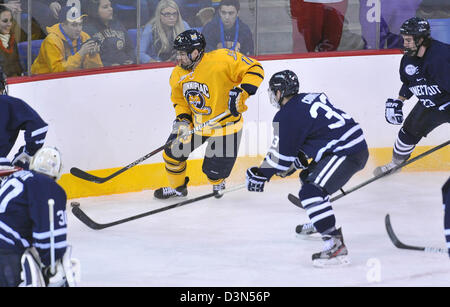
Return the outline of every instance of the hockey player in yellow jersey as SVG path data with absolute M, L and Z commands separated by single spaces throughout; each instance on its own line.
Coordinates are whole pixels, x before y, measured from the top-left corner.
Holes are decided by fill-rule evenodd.
M 226 49 L 220 49 L 205 53 L 206 42 L 203 35 L 195 30 L 188 30 L 179 34 L 174 41 L 174 48 L 177 53 L 177 65 L 170 76 L 171 98 L 176 115 L 173 124 L 173 129 L 163 153 L 163 157 L 170 186 L 157 189 L 154 194 L 155 198 L 164 199 L 187 195 L 187 184 L 189 179 L 186 175 L 186 162 L 191 152 L 206 142 L 207 146 L 202 169 L 211 184 L 215 193 L 225 189 L 225 180 L 230 174 L 236 160 L 242 132 L 243 122 L 242 113 L 248 109 L 245 103 L 248 97 L 255 94 L 264 77 L 264 70 L 259 62 L 240 53 Z M 215 123 L 206 127 L 187 138 L 180 137 L 195 127 L 222 114 L 224 112 L 230 112 Z M 217 193 L 218 198 L 222 195 Z

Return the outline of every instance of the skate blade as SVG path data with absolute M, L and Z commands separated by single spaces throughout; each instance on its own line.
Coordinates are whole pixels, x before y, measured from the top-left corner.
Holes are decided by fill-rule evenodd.
M 348 255 L 346 255 L 335 257 L 331 259 L 319 259 L 313 260 L 313 266 L 319 268 L 328 268 L 343 267 L 347 266 L 351 263 L 349 258 Z
M 304 234 L 296 233 L 296 237 L 302 240 L 311 241 L 322 241 L 322 238 L 320 234 L 318 233 L 309 234 Z

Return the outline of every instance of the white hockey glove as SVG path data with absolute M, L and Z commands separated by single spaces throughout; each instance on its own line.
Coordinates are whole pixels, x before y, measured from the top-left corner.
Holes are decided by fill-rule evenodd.
M 22 266 L 21 277 L 22 281 L 19 285 L 19 287 L 44 287 L 46 286 L 43 275 L 41 270 L 42 264 L 37 250 L 33 247 L 26 249 L 22 256 L 21 261 L 21 268 Z
M 13 165 L 16 166 L 28 169 L 28 167 L 32 157 L 26 150 L 25 146 L 22 146 L 16 154 L 12 162 Z
M 385 116 L 385 117 L 388 123 L 396 125 L 401 125 L 403 121 L 403 113 L 402 111 L 403 103 L 401 100 L 397 99 L 395 100 L 390 98 L 386 101 Z
M 280 172 L 275 175 L 277 175 L 283 178 L 284 178 L 293 174 L 296 170 L 301 169 L 303 170 L 308 168 L 309 163 L 308 162 L 308 158 L 304 152 L 300 151 L 299 151 L 297 156 L 289 168 L 289 169 L 283 172 Z
M 44 269 L 44 276 L 47 283 L 47 287 L 75 287 L 80 281 L 80 264 L 79 260 L 71 257 L 71 246 L 68 246 L 66 251 L 62 259 L 58 259 L 55 264 L 55 273 L 51 275 L 51 267 L 49 266 Z

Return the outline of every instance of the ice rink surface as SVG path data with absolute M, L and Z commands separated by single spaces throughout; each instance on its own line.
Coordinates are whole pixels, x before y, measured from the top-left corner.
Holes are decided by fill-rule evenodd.
M 300 184 L 296 179 L 274 180 L 266 184 L 265 193 L 252 193 L 242 190 L 228 193 L 221 199 L 211 198 L 101 230 L 92 230 L 75 218 L 68 208 L 69 242 L 73 247 L 73 256 L 81 260 L 82 286 L 96 287 L 105 286 L 193 287 L 288 287 L 333 286 L 450 286 L 450 263 L 448 255 L 396 249 L 388 238 L 384 223 L 385 214 L 390 213 L 392 225 L 400 240 L 407 244 L 424 246 L 445 247 L 441 187 L 450 174 L 446 172 L 406 172 L 392 175 L 374 182 L 332 203 L 338 225 L 342 226 L 344 237 L 352 263 L 348 267 L 319 269 L 312 266 L 311 254 L 322 250 L 322 241 L 299 239 L 294 230 L 296 225 L 308 221 L 305 212 L 291 204 L 287 199 L 287 193 L 297 194 Z M 153 198 L 153 190 L 133 193 L 70 200 L 80 202 L 82 208 L 95 222 L 106 223 L 172 204 L 181 200 L 158 201 Z M 211 186 L 189 187 L 189 197 L 196 197 L 211 192 Z M 353 178 L 344 188 L 348 189 L 368 179 L 368 176 L 359 175 Z

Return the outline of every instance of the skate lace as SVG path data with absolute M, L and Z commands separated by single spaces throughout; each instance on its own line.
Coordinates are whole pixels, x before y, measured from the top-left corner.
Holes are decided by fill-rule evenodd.
M 163 195 L 168 196 L 169 196 L 173 195 L 178 194 L 173 188 L 169 187 L 163 187 Z
M 307 231 L 312 230 L 314 230 L 314 226 L 313 223 L 307 223 L 303 225 L 303 230 Z
M 215 185 L 213 185 L 213 191 L 221 191 L 225 189 L 225 181 L 223 181 L 219 184 Z
M 329 238 L 331 239 L 324 241 L 323 253 L 324 252 L 326 252 L 331 250 L 335 245 L 335 240 L 333 238 Z

